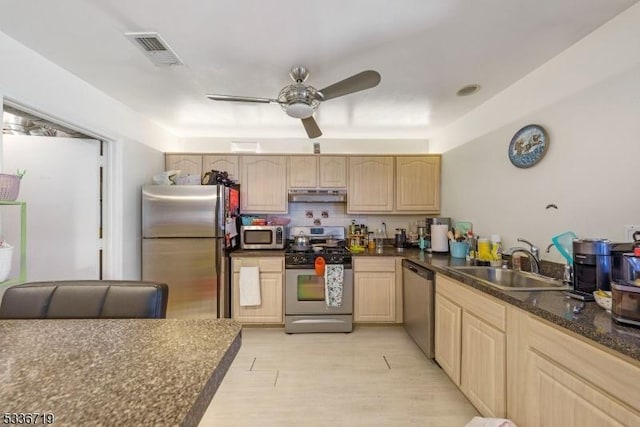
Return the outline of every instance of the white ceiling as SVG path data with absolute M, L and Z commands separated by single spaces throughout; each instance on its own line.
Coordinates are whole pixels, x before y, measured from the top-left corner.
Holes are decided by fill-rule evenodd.
M 326 138 L 428 138 L 429 134 L 457 119 L 565 49 L 639 0 L 270 0 L 134 0 L 3 0 L 0 9 L 0 30 L 118 100 L 183 137 L 299 138 L 307 136 L 299 120 L 287 116 L 277 105 L 224 103 L 207 100 L 204 95 L 210 93 L 276 98 L 280 89 L 291 82 L 288 73 L 292 66 L 303 65 L 312 73 L 306 82 L 319 89 L 368 68 L 376 70 L 383 76 L 379 87 L 323 102 L 315 116 Z M 123 34 L 134 31 L 157 31 L 185 62 L 185 67 L 155 67 Z M 469 83 L 481 84 L 481 91 L 471 97 L 455 97 L 456 90 Z

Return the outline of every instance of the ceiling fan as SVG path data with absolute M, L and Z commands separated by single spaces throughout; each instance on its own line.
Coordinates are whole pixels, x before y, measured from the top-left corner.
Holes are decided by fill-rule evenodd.
M 300 118 L 309 138 L 316 138 L 322 135 L 317 123 L 313 117 L 313 113 L 317 110 L 320 102 L 375 87 L 379 84 L 381 77 L 378 72 L 371 70 L 366 70 L 319 90 L 304 83 L 310 74 L 303 66 L 293 67 L 289 74 L 294 83 L 284 87 L 280 92 L 277 99 L 228 95 L 210 94 L 205 95 L 211 100 L 224 101 L 279 104 L 288 115 L 295 118 Z

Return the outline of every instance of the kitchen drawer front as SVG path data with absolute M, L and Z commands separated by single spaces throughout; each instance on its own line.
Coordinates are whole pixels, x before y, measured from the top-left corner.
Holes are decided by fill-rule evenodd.
M 640 411 L 640 388 L 637 381 L 640 377 L 640 367 L 608 353 L 569 334 L 559 330 L 547 323 L 528 316 L 528 341 L 530 349 L 587 381 L 622 402 L 630 406 L 636 411 Z
M 278 257 L 268 257 L 264 258 L 248 257 L 246 258 L 236 257 L 232 259 L 232 264 L 233 272 L 239 272 L 241 267 L 258 266 L 261 273 L 266 272 L 275 272 L 282 273 L 284 270 L 284 258 Z
M 439 274 L 436 274 L 436 292 L 454 301 L 463 308 L 501 331 L 506 331 L 506 307 L 493 298 L 489 297 L 482 293 L 460 284 L 454 280 Z
M 395 257 L 353 257 L 354 272 L 362 271 L 371 272 L 385 271 L 383 272 L 395 272 Z

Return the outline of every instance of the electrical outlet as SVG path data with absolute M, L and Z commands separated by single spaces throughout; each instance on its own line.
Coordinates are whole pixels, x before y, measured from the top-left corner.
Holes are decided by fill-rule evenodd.
M 625 225 L 624 228 L 625 237 L 625 241 L 629 242 L 634 240 L 632 235 L 636 232 L 640 232 L 640 225 Z

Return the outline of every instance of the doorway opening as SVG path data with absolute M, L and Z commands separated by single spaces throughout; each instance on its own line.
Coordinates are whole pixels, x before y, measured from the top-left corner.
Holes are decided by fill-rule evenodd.
M 105 223 L 107 208 L 108 158 L 108 141 L 76 131 L 72 126 L 49 120 L 36 113 L 5 103 L 3 107 L 3 134 L 1 152 L 2 172 L 13 175 L 18 169 L 27 171 L 21 180 L 18 200 L 27 203 L 26 257 L 27 281 L 52 280 L 70 280 L 103 279 L 105 269 Z M 20 219 L 15 210 L 4 207 L 0 211 L 0 236 L 16 247 L 20 242 Z M 12 275 L 19 270 L 20 260 L 16 249 L 12 265 Z

